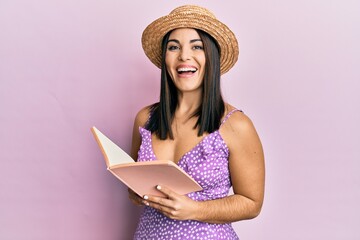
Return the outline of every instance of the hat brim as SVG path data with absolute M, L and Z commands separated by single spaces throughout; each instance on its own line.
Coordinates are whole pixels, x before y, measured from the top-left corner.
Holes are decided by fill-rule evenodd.
M 159 18 L 146 27 L 142 35 L 142 46 L 146 55 L 155 66 L 161 68 L 161 45 L 163 37 L 170 31 L 179 28 L 192 28 L 201 30 L 212 36 L 217 42 L 220 48 L 220 68 L 221 74 L 228 72 L 234 65 L 238 59 L 239 49 L 237 40 L 233 32 L 224 24 L 211 16 L 202 14 L 195 11 L 190 12 L 181 12 L 177 14 L 171 14 Z

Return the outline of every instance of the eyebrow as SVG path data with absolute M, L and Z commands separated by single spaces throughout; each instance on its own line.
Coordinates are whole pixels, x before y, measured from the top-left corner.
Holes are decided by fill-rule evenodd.
M 176 42 L 174 43 L 180 44 L 180 42 L 178 40 L 174 39 L 169 39 L 167 43 L 172 42 Z M 202 40 L 200 39 L 194 39 L 190 40 L 190 43 L 193 43 L 198 41 L 202 42 Z

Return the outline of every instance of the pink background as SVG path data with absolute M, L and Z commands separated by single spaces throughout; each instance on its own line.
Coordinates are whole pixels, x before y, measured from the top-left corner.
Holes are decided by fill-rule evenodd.
M 131 1 L 39 0 L 35 1 L 1 0 L 0 8 L 0 239 L 65 239 L 69 240 L 130 239 L 137 221 L 138 209 L 128 201 L 126 188 L 107 171 L 101 154 L 90 132 L 90 127 L 95 125 L 126 150 L 130 149 L 132 121 L 139 108 L 158 99 L 159 72 L 147 59 L 143 53 L 140 42 L 142 30 L 153 20 L 187 1 Z M 262 213 L 256 220 L 233 223 L 240 239 L 314 240 L 325 239 L 360 240 L 360 173 L 360 82 L 360 13 L 360 2 L 355 0 L 256 1 L 191 1 L 209 8 L 234 31 L 238 38 L 241 50 L 239 61 L 233 69 L 223 77 L 223 90 L 226 100 L 245 111 L 253 120 L 262 139 L 266 155 L 267 172 L 266 195 Z

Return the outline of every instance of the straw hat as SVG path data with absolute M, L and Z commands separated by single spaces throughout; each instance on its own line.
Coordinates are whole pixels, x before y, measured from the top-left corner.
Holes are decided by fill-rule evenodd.
M 237 61 L 239 53 L 239 49 L 237 40 L 233 32 L 224 24 L 218 20 L 216 18 L 213 13 L 203 7 L 192 5 L 185 5 L 174 9 L 170 14 L 159 18 L 146 27 L 142 36 L 142 46 L 146 55 L 150 60 L 154 64 L 161 69 L 161 45 L 163 37 L 170 31 L 179 28 L 190 28 L 199 29 L 211 35 L 218 43 L 220 47 L 220 62 L 221 74 L 223 74 L 230 70 Z

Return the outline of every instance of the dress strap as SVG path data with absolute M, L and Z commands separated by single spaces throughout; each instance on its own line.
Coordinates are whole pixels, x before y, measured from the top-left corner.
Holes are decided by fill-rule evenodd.
M 227 120 L 234 112 L 238 111 L 242 112 L 243 111 L 238 109 L 234 109 L 230 111 L 225 117 L 222 121 L 220 126 L 222 126 Z

